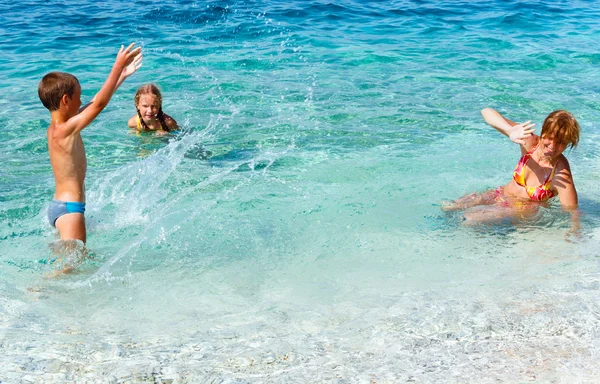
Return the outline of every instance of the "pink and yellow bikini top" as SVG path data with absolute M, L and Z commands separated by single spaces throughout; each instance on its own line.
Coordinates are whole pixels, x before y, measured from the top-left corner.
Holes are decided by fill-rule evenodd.
M 551 182 L 555 172 L 556 165 L 553 166 L 551 173 L 547 176 L 542 185 L 535 187 L 528 187 L 525 182 L 525 174 L 524 170 L 527 162 L 532 156 L 533 152 L 537 149 L 537 145 L 533 150 L 523 155 L 519 161 L 514 171 L 513 176 L 514 181 L 519 185 L 524 187 L 528 195 L 532 200 L 541 201 L 545 201 L 555 196 L 555 193 L 550 188 Z

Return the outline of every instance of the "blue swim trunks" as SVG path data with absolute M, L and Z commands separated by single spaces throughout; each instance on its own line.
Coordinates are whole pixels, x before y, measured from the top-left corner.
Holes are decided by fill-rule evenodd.
M 57 200 L 52 200 L 48 208 L 48 219 L 50 224 L 55 228 L 55 223 L 58 218 L 66 214 L 71 213 L 79 213 L 84 214 L 85 210 L 85 203 L 79 202 L 68 202 Z

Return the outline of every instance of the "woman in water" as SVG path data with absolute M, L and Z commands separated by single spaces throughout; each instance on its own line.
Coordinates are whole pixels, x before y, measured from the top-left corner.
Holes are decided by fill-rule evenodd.
M 464 215 L 467 222 L 482 222 L 514 217 L 522 217 L 535 212 L 539 206 L 530 202 L 544 202 L 558 195 L 561 206 L 576 213 L 578 199 L 569 164 L 563 153 L 566 149 L 575 147 L 579 142 L 580 130 L 578 122 L 569 112 L 562 110 L 554 111 L 547 116 L 543 124 L 540 136 L 534 134 L 535 125 L 530 122 L 516 123 L 504 117 L 494 109 L 486 108 L 481 111 L 485 122 L 506 136 L 512 141 L 520 145 L 521 157 L 513 173 L 513 177 L 509 183 L 494 190 L 466 195 L 452 202 L 443 205 L 443 210 L 457 210 L 468 209 Z M 475 208 L 477 206 L 487 206 Z

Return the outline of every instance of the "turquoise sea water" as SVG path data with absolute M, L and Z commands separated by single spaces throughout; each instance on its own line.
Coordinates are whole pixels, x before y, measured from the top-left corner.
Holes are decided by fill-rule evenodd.
M 363 1 L 135 2 L 0 1 L 0 124 L 3 128 L 0 157 L 0 382 L 91 382 L 336 383 L 593 382 L 599 379 L 600 327 L 600 193 L 598 187 L 600 147 L 600 25 L 600 5 L 592 1 L 367 2 Z M 74 273 L 57 279 L 48 277 L 57 267 L 49 247 L 58 237 L 46 222 L 46 209 L 54 189 L 45 136 L 50 117 L 37 98 L 37 84 L 44 74 L 55 69 L 72 73 L 81 81 L 84 102 L 93 96 L 107 76 L 119 46 L 135 41 L 144 47 L 144 66 L 120 88 L 105 111 L 83 133 L 88 158 L 87 193 L 88 246 L 93 256 Z M 518 148 L 482 122 L 479 110 L 489 105 L 514 120 L 541 123 L 550 110 L 568 109 L 582 125 L 581 144 L 568 154 L 579 195 L 583 230 L 580 238 L 567 238 L 570 221 L 555 203 L 525 223 L 475 227 L 461 225 L 460 215 L 441 213 L 440 202 L 507 183 L 520 154 Z M 163 90 L 163 108 L 184 127 L 169 138 L 132 134 L 126 127 L 137 86 L 154 81 Z

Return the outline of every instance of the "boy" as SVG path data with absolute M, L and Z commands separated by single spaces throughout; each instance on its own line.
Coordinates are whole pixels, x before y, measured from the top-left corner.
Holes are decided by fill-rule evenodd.
M 84 216 L 85 206 L 85 190 L 84 183 L 87 167 L 86 154 L 80 132 L 96 118 L 109 102 L 113 94 L 123 81 L 141 66 L 141 47 L 132 50 L 134 43 L 125 49 L 122 45 L 111 71 L 102 87 L 89 104 L 81 108 L 81 88 L 76 77 L 67 73 L 55 72 L 47 73 L 39 83 L 38 94 L 43 104 L 51 113 L 51 122 L 47 132 L 49 156 L 56 184 L 55 195 L 48 209 L 48 218 L 52 226 L 56 227 L 62 240 L 79 240 L 86 243 L 86 232 Z

